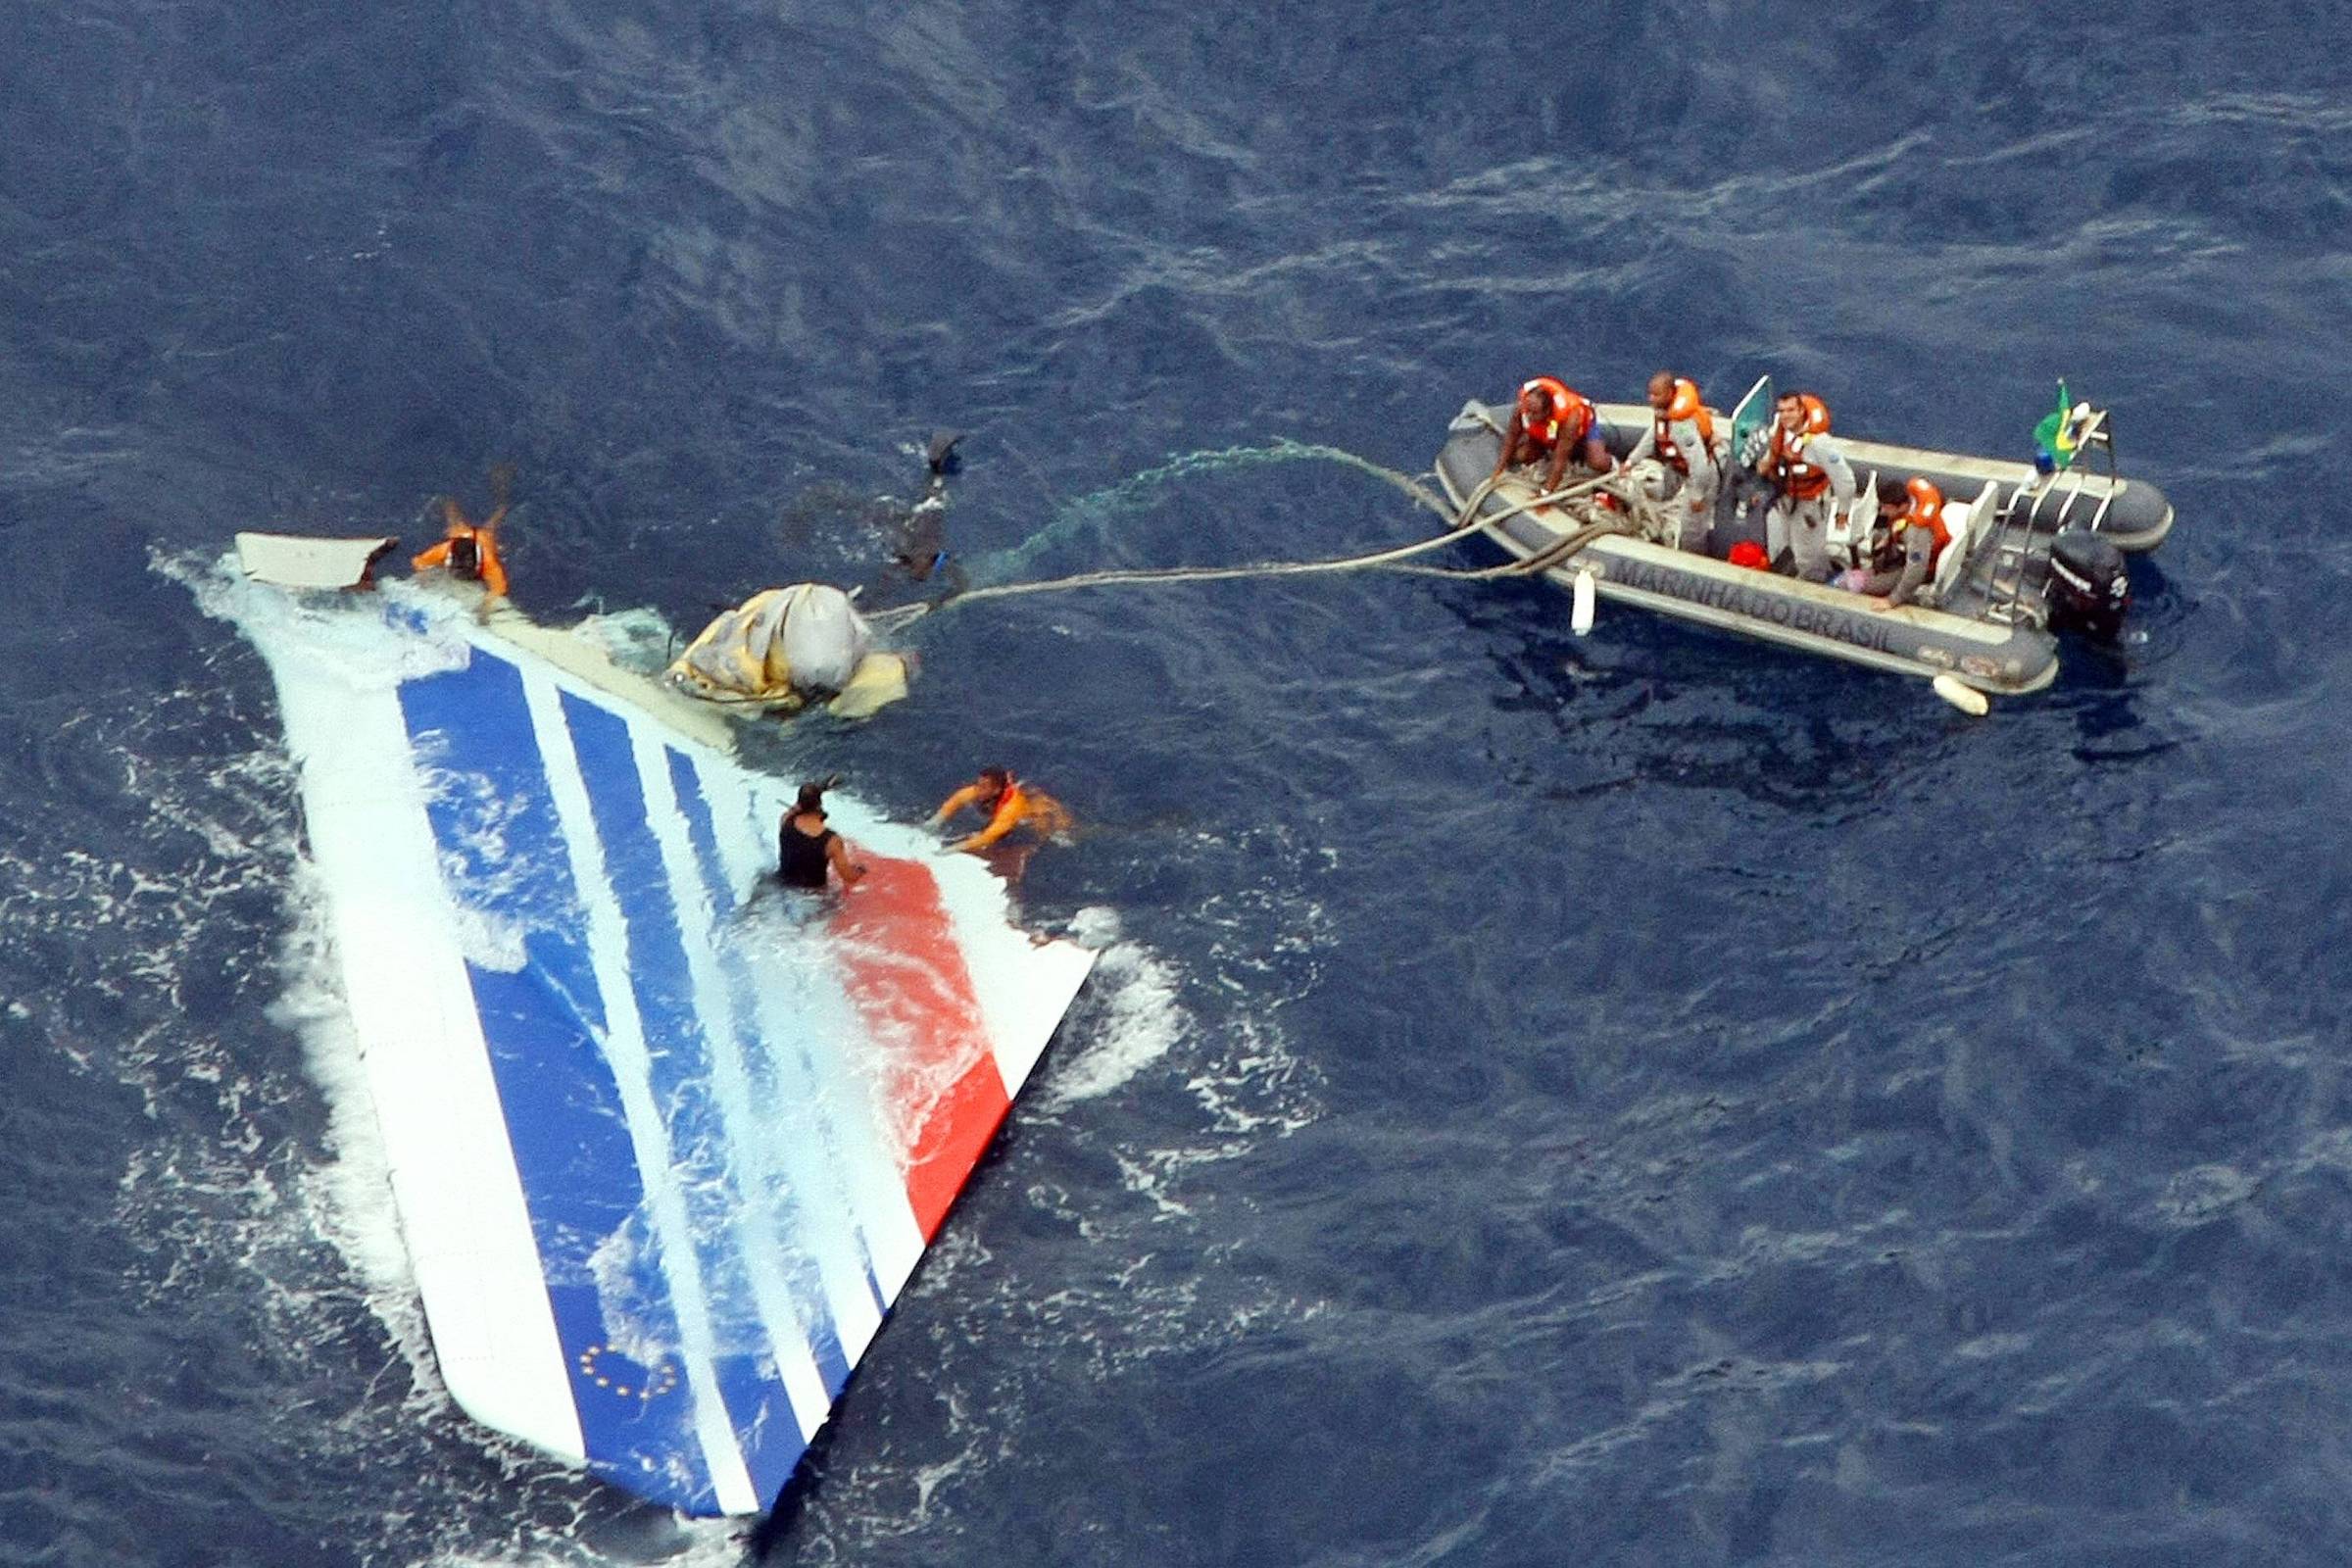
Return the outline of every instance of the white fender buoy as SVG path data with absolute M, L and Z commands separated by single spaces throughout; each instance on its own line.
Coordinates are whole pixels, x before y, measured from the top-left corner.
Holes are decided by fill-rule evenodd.
M 1595 593 L 1594 580 L 1589 568 L 1578 571 L 1574 580 L 1572 617 L 1571 624 L 1573 633 L 1580 637 L 1587 635 L 1593 625 L 1595 613 Z
M 1989 711 L 1989 702 L 1985 694 L 1949 673 L 1935 676 L 1931 686 L 1936 694 L 1953 707 L 1974 717 L 1983 717 Z

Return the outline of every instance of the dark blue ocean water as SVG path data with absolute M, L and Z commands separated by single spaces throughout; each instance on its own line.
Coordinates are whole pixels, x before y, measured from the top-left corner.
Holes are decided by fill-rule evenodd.
M 766 583 L 877 576 L 876 498 L 912 495 L 933 425 L 970 429 L 950 542 L 975 576 L 1344 553 L 1425 527 L 1394 490 L 1345 464 L 1200 456 L 1291 437 L 1417 471 L 1459 404 L 1544 369 L 1611 398 L 1670 364 L 1725 401 L 1765 369 L 1819 389 L 1850 432 L 2019 457 L 2058 376 L 2114 408 L 2122 458 L 2180 508 L 2124 647 L 1970 724 L 1916 685 L 1609 612 L 1580 641 L 1554 590 L 1365 576 L 1024 598 L 926 620 L 915 696 L 861 729 L 808 729 L 782 755 L 911 813 L 992 759 L 1062 795 L 1090 831 L 1032 864 L 1030 913 L 1111 944 L 1097 980 L 857 1382 L 777 1540 L 777 1560 L 844 1564 L 2328 1564 L 2352 1559 L 2352 1086 L 2345 1083 L 2348 695 L 2343 343 L 2352 338 L 2352 75 L 2335 6 L 1955 3 L 1163 7 L 87 0 L 0 11 L 0 1560 L 68 1565 L 729 1562 L 726 1526 L 682 1527 L 482 1438 L 440 1396 L 322 1029 L 332 1017 L 267 672 L 188 590 L 239 527 L 427 535 L 426 500 L 519 466 L 509 551 L 521 604 L 551 618 L 649 608 L 680 627 Z

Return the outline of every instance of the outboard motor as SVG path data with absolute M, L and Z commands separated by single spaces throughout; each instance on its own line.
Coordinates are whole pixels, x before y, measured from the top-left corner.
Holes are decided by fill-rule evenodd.
M 2086 531 L 2068 529 L 2053 540 L 2047 593 L 2052 629 L 2078 631 L 2098 641 L 2112 641 L 2119 633 L 2131 597 L 2128 567 L 2124 554 L 2108 539 Z

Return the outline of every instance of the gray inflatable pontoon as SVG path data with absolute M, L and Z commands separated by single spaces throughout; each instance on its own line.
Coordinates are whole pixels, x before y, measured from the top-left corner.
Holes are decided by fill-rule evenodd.
M 1914 476 L 1926 476 L 1943 492 L 1953 538 L 1919 603 L 1881 611 L 1863 595 L 1734 564 L 1721 558 L 1742 539 L 1761 543 L 1771 489 L 1752 473 L 1753 407 L 1770 408 L 1769 384 L 1762 381 L 1725 427 L 1732 430 L 1708 551 L 1702 555 L 1662 542 L 1654 513 L 1639 505 L 1620 516 L 1640 533 L 1600 533 L 1544 572 L 1564 586 L 1589 573 L 1597 597 L 1876 668 L 1930 678 L 1948 676 L 1984 694 L 2021 695 L 2046 687 L 2058 670 L 2058 631 L 2073 623 L 2111 636 L 2130 595 L 2121 554 L 2153 551 L 2172 526 L 2173 509 L 2152 486 L 2079 466 L 2046 475 L 2033 466 L 1838 437 L 1858 483 L 1855 503 L 1834 527 L 1858 539 L 1868 536 L 1882 497 L 1892 498 Z M 1476 521 L 1504 549 L 1524 562 L 1556 550 L 1597 515 L 1570 505 L 1532 506 L 1540 480 L 1532 470 L 1515 470 L 1480 494 L 1494 468 L 1510 406 L 1469 402 L 1450 424 L 1435 472 L 1457 514 L 1477 496 Z M 1618 458 L 1628 453 L 1651 420 L 1646 405 L 1597 404 L 1604 441 Z M 2093 441 L 2103 446 L 2103 415 L 2092 416 Z M 2099 564 L 2086 582 L 2077 567 L 2085 558 Z

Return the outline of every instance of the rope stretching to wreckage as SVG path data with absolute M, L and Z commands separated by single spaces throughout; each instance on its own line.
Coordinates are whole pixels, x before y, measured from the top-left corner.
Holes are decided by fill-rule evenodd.
M 1472 532 L 1490 532 L 1519 513 L 1579 500 L 1598 491 L 1618 495 L 1610 483 L 1618 474 L 1596 475 L 1551 492 L 1534 494 L 1482 518 L 1477 513 L 1493 492 L 1494 479 L 1483 481 L 1467 499 L 1458 515 L 1409 476 L 1381 469 L 1380 474 L 1453 521 L 1446 531 L 1402 545 L 1340 558 L 1253 563 L 1223 566 L 1187 566 L 1100 570 L 1033 582 L 985 585 L 931 603 L 905 606 L 868 617 L 877 629 L 893 630 L 946 607 L 993 599 L 1109 586 L 1168 585 L 1199 582 L 1381 570 L 1474 581 L 1533 575 L 1555 567 L 1603 535 L 1638 532 L 1630 517 L 1603 514 L 1526 558 L 1484 568 L 1447 568 L 1404 564 L 1412 558 L 1455 543 Z

